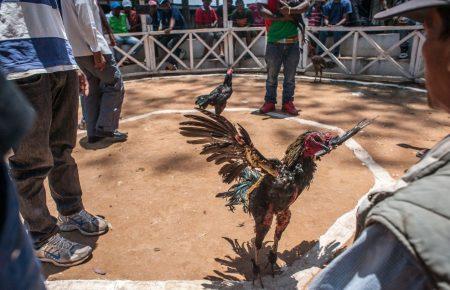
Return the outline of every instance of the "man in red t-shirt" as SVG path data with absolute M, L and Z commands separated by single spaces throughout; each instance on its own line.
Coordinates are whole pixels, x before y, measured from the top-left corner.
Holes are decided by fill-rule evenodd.
M 195 23 L 197 28 L 218 28 L 218 17 L 215 10 L 211 6 L 211 0 L 203 0 L 203 5 L 196 10 L 195 17 Z M 213 33 L 212 31 L 208 33 L 203 33 L 205 41 L 212 48 L 214 40 L 220 39 L 223 33 L 217 32 Z M 223 41 L 219 46 L 220 50 L 220 56 L 223 57 L 224 53 Z M 203 56 L 207 54 L 207 47 L 204 48 Z

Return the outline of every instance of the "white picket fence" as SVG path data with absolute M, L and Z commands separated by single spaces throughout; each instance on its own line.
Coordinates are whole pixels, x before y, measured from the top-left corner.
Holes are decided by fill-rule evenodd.
M 160 39 L 166 35 L 163 31 L 150 31 L 138 33 L 117 34 L 121 36 L 133 36 L 139 39 L 139 43 L 127 49 L 115 47 L 120 56 L 118 62 L 126 76 L 169 74 L 174 72 L 166 70 L 167 60 L 171 57 L 176 60 L 178 69 L 175 73 L 199 73 L 223 71 L 230 67 L 243 71 L 265 72 L 264 52 L 266 43 L 266 31 L 264 27 L 237 28 L 231 26 L 227 28 L 178 30 L 170 33 L 180 35 L 179 41 L 170 49 L 163 45 Z M 336 63 L 337 67 L 334 72 L 350 75 L 367 75 L 400 76 L 406 79 L 413 80 L 422 78 L 424 74 L 423 58 L 421 53 L 425 38 L 422 26 L 379 26 L 375 27 L 306 27 L 306 38 L 324 51 L 321 55 L 329 58 Z M 336 43 L 328 45 L 321 42 L 318 36 L 319 32 L 342 32 L 342 38 Z M 298 67 L 298 72 L 304 72 L 311 68 L 311 64 L 308 58 L 308 45 L 305 41 L 302 48 L 302 57 Z M 405 60 L 398 60 L 399 48 L 406 41 L 409 45 L 409 58 Z M 217 33 L 217 38 L 210 47 L 205 40 L 204 33 Z M 239 34 L 251 32 L 254 37 L 249 45 Z M 186 52 L 182 60 L 175 53 L 177 48 L 182 48 Z M 341 45 L 341 54 L 338 58 L 332 54 L 333 49 Z M 218 49 L 221 44 L 224 48 L 224 55 L 220 55 Z M 405 36 L 400 39 L 400 30 Z M 346 56 L 342 51 L 348 51 Z M 207 53 L 202 55 L 205 48 Z M 129 64 L 124 66 L 125 60 Z

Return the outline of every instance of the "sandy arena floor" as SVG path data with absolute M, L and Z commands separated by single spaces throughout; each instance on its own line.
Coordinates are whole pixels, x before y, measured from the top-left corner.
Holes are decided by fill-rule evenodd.
M 201 147 L 187 144 L 185 138 L 178 134 L 178 124 L 183 118 L 182 114 L 172 113 L 151 116 L 122 124 L 120 129 L 129 132 L 129 141 L 121 144 L 101 144 L 93 148 L 86 145 L 84 134 L 79 134 L 80 144 L 74 151 L 84 192 L 84 204 L 89 211 L 104 216 L 111 222 L 113 229 L 105 235 L 97 238 L 85 238 L 76 233 L 67 234 L 74 240 L 89 244 L 95 248 L 93 258 L 83 265 L 67 269 L 44 265 L 44 274 L 48 280 L 77 279 L 181 280 L 220 279 L 238 280 L 251 277 L 248 243 L 253 236 L 253 225 L 251 217 L 239 210 L 232 214 L 224 205 L 224 201 L 214 197 L 217 192 L 227 189 L 217 174 L 218 167 L 208 163 L 198 154 Z M 400 177 L 404 170 L 416 162 L 415 151 L 397 146 L 402 143 L 422 147 L 429 147 L 449 132 L 450 118 L 445 114 L 427 108 L 425 93 L 383 86 L 378 87 L 344 84 L 316 84 L 299 79 L 295 103 L 302 109 L 301 118 L 348 129 L 362 118 L 379 116 L 376 122 L 355 138 L 372 156 L 383 167 L 395 178 Z M 304 192 L 292 207 L 293 217 L 280 244 L 279 264 L 290 264 L 311 247 L 338 217 L 354 207 L 357 200 L 373 186 L 373 176 L 348 148 L 343 147 L 321 160 L 316 177 L 310 189 Z M 195 95 L 206 93 L 222 81 L 222 76 L 188 76 L 132 81 L 126 83 L 126 98 L 123 109 L 123 120 L 158 110 L 192 109 Z M 300 133 L 309 128 L 288 120 L 255 115 L 245 112 L 225 112 L 224 116 L 243 125 L 250 133 L 256 146 L 268 157 L 281 157 L 285 149 Z M 260 107 L 264 93 L 264 78 L 239 75 L 234 81 L 234 94 L 227 108 L 255 108 Z M 56 213 L 53 203 L 48 196 L 51 212 Z M 272 231 L 266 240 L 272 241 Z M 102 276 L 95 272 L 106 272 Z

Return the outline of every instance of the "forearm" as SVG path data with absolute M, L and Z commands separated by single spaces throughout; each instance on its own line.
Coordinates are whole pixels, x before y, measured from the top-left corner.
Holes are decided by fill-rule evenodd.
M 113 32 L 103 11 L 100 7 L 99 12 L 101 21 L 103 29 L 107 34 L 112 35 L 113 35 Z
M 310 3 L 308 0 L 294 7 L 291 7 L 286 3 L 282 0 L 280 0 L 278 1 L 284 5 L 283 9 L 287 9 L 289 12 L 288 14 L 292 15 L 296 15 L 301 14 L 308 10 L 309 6 L 310 8 Z
M 347 21 L 347 16 L 345 16 L 342 20 L 338 22 L 335 26 L 339 26 L 344 25 Z

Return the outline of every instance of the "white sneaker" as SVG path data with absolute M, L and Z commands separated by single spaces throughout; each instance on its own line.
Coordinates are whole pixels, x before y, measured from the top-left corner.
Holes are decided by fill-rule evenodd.
M 91 256 L 92 250 L 91 246 L 87 246 L 70 241 L 64 238 L 58 234 L 56 234 L 49 239 L 42 247 L 35 251 L 37 258 L 42 262 L 52 263 L 54 265 L 64 267 L 68 267 L 80 264 L 87 260 Z
M 61 231 L 65 232 L 70 231 L 76 230 L 80 231 L 84 235 L 91 236 L 105 234 L 108 230 L 108 223 L 102 218 L 98 216 L 94 216 L 83 209 L 78 213 L 68 216 L 58 215 L 58 225 Z

